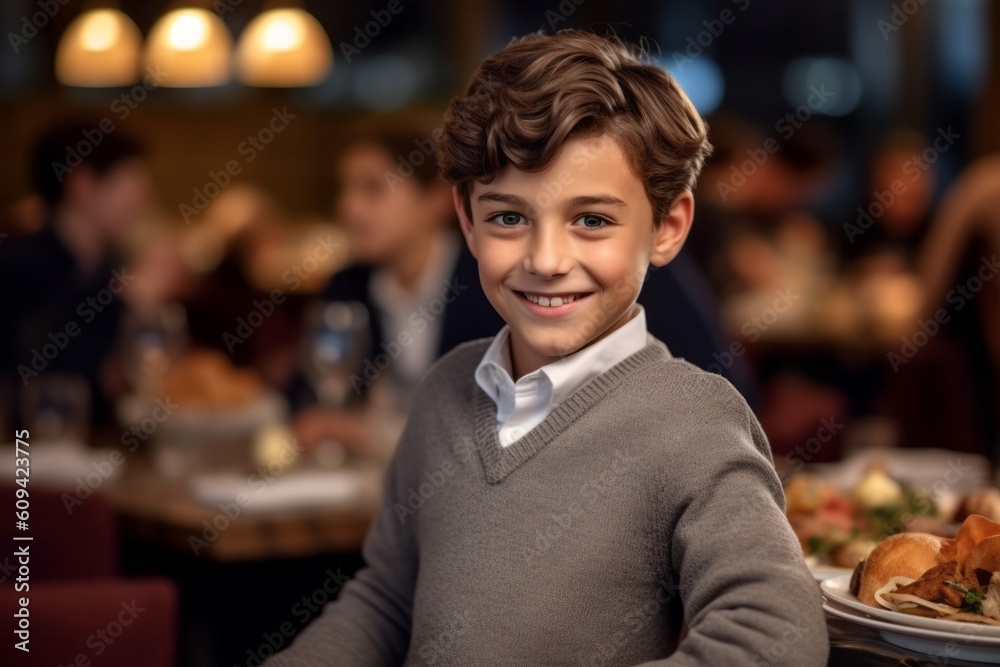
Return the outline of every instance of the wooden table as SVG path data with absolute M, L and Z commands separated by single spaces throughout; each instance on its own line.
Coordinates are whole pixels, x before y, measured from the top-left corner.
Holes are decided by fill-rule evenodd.
M 363 492 L 356 499 L 335 505 L 275 511 L 242 511 L 232 520 L 218 518 L 224 515 L 220 508 L 200 503 L 192 494 L 186 481 L 167 479 L 156 472 L 146 461 L 130 461 L 121 479 L 102 488 L 100 492 L 119 519 L 120 530 L 132 538 L 169 547 L 185 553 L 220 561 L 243 561 L 314 556 L 325 553 L 359 552 L 365 535 L 377 512 L 381 474 L 377 468 L 358 467 L 357 472 L 362 481 Z M 214 532 L 206 528 L 214 519 L 226 528 Z

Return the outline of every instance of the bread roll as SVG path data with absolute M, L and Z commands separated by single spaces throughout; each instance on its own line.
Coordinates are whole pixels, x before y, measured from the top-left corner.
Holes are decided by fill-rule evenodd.
M 860 601 L 871 606 L 879 606 L 874 594 L 894 576 L 904 576 L 916 580 L 928 570 L 945 561 L 941 553 L 943 538 L 929 534 L 912 532 L 893 535 L 883 540 L 871 553 L 866 560 L 862 574 L 858 597 Z

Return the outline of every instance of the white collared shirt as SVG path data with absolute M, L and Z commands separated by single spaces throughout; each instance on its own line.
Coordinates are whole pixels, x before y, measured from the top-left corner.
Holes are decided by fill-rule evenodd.
M 509 343 L 509 325 L 505 325 L 497 334 L 486 351 L 475 372 L 475 381 L 497 406 L 497 423 L 500 443 L 505 447 L 516 441 L 545 419 L 552 410 L 588 382 L 645 346 L 647 342 L 646 318 L 643 306 L 636 304 L 638 312 L 617 330 L 574 353 L 527 374 L 514 383 Z

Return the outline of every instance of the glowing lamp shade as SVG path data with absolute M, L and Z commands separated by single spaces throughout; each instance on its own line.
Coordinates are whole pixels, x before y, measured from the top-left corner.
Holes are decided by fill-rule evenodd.
M 137 26 L 128 16 L 116 9 L 103 8 L 85 11 L 68 26 L 61 38 L 57 49 L 55 67 L 57 79 L 64 85 L 84 87 L 107 87 L 129 85 L 138 79 L 142 36 Z
M 160 18 L 150 31 L 146 49 L 146 64 L 163 73 L 163 87 L 206 87 L 222 85 L 230 80 L 232 69 L 232 39 L 227 27 L 217 15 L 205 9 L 193 8 L 180 8 L 169 12 Z
M 295 8 L 265 10 L 251 21 L 240 37 L 237 55 L 239 77 L 243 84 L 266 87 L 302 87 L 315 85 L 323 81 L 333 67 L 333 54 L 329 38 L 319 22 L 308 12 Z

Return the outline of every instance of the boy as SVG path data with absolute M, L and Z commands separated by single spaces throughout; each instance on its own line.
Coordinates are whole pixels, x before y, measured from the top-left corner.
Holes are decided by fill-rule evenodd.
M 481 65 L 467 92 L 451 103 L 438 151 L 442 174 L 454 187 L 455 206 L 488 299 L 507 323 L 497 336 L 461 345 L 434 365 L 424 380 L 387 479 L 385 505 L 365 544 L 366 567 L 270 667 L 317 665 L 553 665 L 826 665 L 828 640 L 818 592 L 783 514 L 783 496 L 763 432 L 744 401 L 726 380 L 673 357 L 664 344 L 644 331 L 644 312 L 635 302 L 649 263 L 661 267 L 679 251 L 692 222 L 692 188 L 709 147 L 702 121 L 672 78 L 619 43 L 575 30 L 519 39 Z

